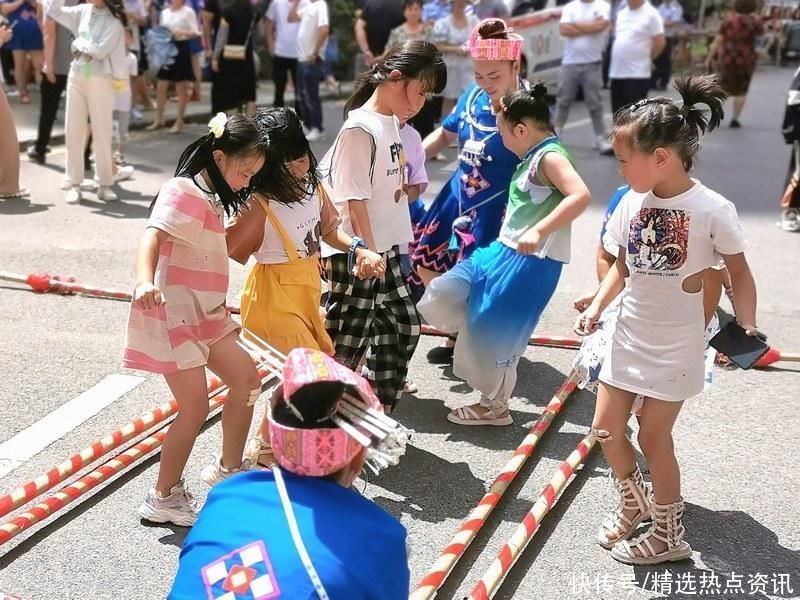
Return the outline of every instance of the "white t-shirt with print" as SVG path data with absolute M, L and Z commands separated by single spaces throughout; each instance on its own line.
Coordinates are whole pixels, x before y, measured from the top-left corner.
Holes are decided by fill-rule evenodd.
M 601 61 L 607 43 L 609 28 L 603 31 L 595 34 L 564 38 L 564 51 L 562 64 L 587 64 Z M 587 2 L 580 0 L 573 0 L 564 6 L 561 15 L 561 24 L 579 24 L 593 22 L 601 18 L 610 21 L 610 4 L 604 0 L 594 0 Z
M 612 49 L 609 75 L 611 79 L 640 78 L 649 78 L 651 73 L 653 37 L 664 33 L 663 20 L 657 10 L 646 1 L 642 6 L 633 11 L 629 6 L 618 13 L 615 26 L 615 37 Z
M 329 14 L 327 4 L 325 0 L 304 0 L 299 4 L 298 13 L 301 19 L 298 29 L 297 38 L 297 57 L 299 61 L 307 62 L 311 60 L 317 40 L 319 29 L 329 25 Z M 323 44 L 319 51 L 319 58 L 324 58 L 325 45 Z
M 132 104 L 132 92 L 130 82 L 127 82 L 123 89 L 114 90 L 114 111 L 125 112 L 130 112 Z M 136 56 L 133 52 L 127 52 L 126 65 L 129 78 L 137 76 L 138 66 L 138 60 Z
M 289 205 L 276 202 L 270 202 L 269 207 L 284 229 L 294 244 L 295 249 L 300 258 L 305 258 L 318 254 L 322 235 L 320 201 L 319 196 L 315 193 L 304 200 Z M 270 220 L 266 218 L 263 238 L 260 249 L 253 255 L 260 264 L 278 264 L 287 262 L 289 258 L 282 239 Z
M 320 162 L 320 171 L 323 176 L 323 185 L 341 216 L 343 232 L 354 235 L 347 201 L 353 200 L 365 202 L 376 247 L 370 249 L 377 252 L 384 252 L 411 241 L 412 231 L 407 196 L 402 190 L 406 175 L 406 162 L 402 146 L 397 118 L 359 108 L 350 112 L 334 144 Z M 340 252 L 323 243 L 322 257 L 327 257 Z
M 266 13 L 266 16 L 274 25 L 275 55 L 284 58 L 296 59 L 298 55 L 298 35 L 299 23 L 287 21 L 291 6 L 291 0 L 272 0 Z
M 745 250 L 744 235 L 734 204 L 696 180 L 692 188 L 672 198 L 660 198 L 651 193 L 627 192 L 610 218 L 605 228 L 613 243 L 625 249 L 629 278 L 623 291 L 610 353 L 603 365 L 599 376 L 601 381 L 622 389 L 662 400 L 674 401 L 686 399 L 702 391 L 705 371 L 703 356 L 705 347 L 705 324 L 702 291 L 684 290 L 686 279 L 718 265 L 719 255 L 739 254 Z

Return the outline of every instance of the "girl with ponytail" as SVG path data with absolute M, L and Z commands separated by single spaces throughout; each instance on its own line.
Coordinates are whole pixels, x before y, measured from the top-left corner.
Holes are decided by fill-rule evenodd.
M 518 90 L 502 98 L 497 116 L 497 125 L 504 145 L 522 161 L 514 173 L 508 192 L 507 208 L 498 239 L 486 247 L 475 250 L 470 257 L 430 283 L 418 307 L 426 321 L 443 330 L 458 334 L 454 349 L 453 373 L 481 392 L 481 403 L 452 410 L 447 420 L 462 425 L 509 425 L 513 422 L 507 407 L 515 386 L 517 365 L 542 312 L 554 293 L 563 265 L 570 260 L 570 225 L 592 201 L 589 191 L 575 169 L 568 153 L 553 132 L 550 117 L 550 100 L 545 85 L 538 84 L 527 90 Z
M 399 120 L 404 121 L 419 111 L 429 94 L 442 92 L 446 81 L 446 69 L 441 55 L 433 44 L 423 41 L 411 41 L 392 49 L 383 60 L 361 76 L 355 91 L 346 104 L 347 117 L 332 147 L 321 161 L 323 185 L 342 218 L 342 230 L 353 239 L 347 252 L 323 242 L 322 250 L 329 286 L 325 327 L 333 342 L 336 359 L 355 370 L 366 351 L 365 375 L 388 412 L 402 395 L 409 361 L 416 347 L 420 333 L 419 318 L 401 267 L 400 248 L 411 241 L 412 233 L 406 190 L 406 162 L 399 130 Z M 358 247 L 364 247 L 381 255 L 383 275 L 373 280 L 359 279 L 352 273 Z
M 716 128 L 722 119 L 725 93 L 713 75 L 681 79 L 674 84 L 683 101 L 679 103 L 667 98 L 644 99 L 617 112 L 610 137 L 624 178 L 632 188 L 622 199 L 605 228 L 620 252 L 592 302 L 576 323 L 576 333 L 589 336 L 598 327 L 600 314 L 618 294 L 622 294 L 610 348 L 600 369 L 596 408 L 592 426 L 608 462 L 621 497 L 618 508 L 600 525 L 597 542 L 621 562 L 640 566 L 688 559 L 693 551 L 684 539 L 683 512 L 679 470 L 671 433 L 684 401 L 702 391 L 704 382 L 704 338 L 703 277 L 723 257 L 731 278 L 737 318 L 749 336 L 756 336 L 756 287 L 744 254 L 745 242 L 734 204 L 689 176 L 703 134 Z M 637 394 L 645 398 L 640 410 L 638 440 L 652 478 L 652 491 L 644 482 L 625 429 Z M 628 541 L 641 522 L 652 517 L 652 523 L 645 534 Z
M 220 113 L 209 122 L 210 131 L 187 147 L 180 157 L 175 176 L 164 184 L 153 203 L 147 228 L 141 240 L 136 259 L 136 284 L 130 310 L 123 363 L 125 367 L 163 374 L 180 410 L 164 441 L 156 486 L 150 489 L 138 511 L 141 518 L 153 522 L 192 526 L 199 507 L 183 482 L 182 474 L 195 440 L 209 412 L 205 366 L 219 376 L 230 389 L 223 411 L 223 440 L 221 456 L 201 472 L 202 479 L 211 486 L 231 474 L 248 468 L 242 457 L 255 402 L 261 391 L 260 377 L 250 356 L 237 344 L 239 327 L 225 310 L 228 281 L 228 256 L 222 214 L 235 215 L 249 194 L 250 180 L 264 165 L 267 138 L 249 117 Z

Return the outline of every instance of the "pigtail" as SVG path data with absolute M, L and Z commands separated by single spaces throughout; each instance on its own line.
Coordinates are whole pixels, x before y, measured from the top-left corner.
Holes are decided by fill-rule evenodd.
M 676 79 L 674 86 L 682 98 L 683 102 L 681 113 L 689 126 L 696 132 L 697 137 L 711 131 L 719 126 L 724 116 L 723 108 L 727 93 L 720 85 L 716 76 L 712 75 L 690 76 Z M 697 105 L 705 105 L 707 109 L 703 108 Z

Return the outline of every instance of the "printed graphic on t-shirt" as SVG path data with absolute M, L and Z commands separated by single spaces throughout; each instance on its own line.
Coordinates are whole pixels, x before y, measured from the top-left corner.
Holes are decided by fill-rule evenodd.
M 631 221 L 627 251 L 631 259 L 632 266 L 645 272 L 654 271 L 676 271 L 686 263 L 689 232 L 690 217 L 688 211 L 659 208 L 642 208 Z
M 318 254 L 320 250 L 321 226 L 321 222 L 318 221 L 313 228 L 308 231 L 304 239 L 304 249 L 306 257 L 312 256 Z M 302 254 L 302 253 L 298 248 L 298 253 Z
M 407 163 L 402 143 L 392 143 L 389 148 L 391 159 L 392 167 L 387 170 L 387 178 L 399 174 L 400 176 L 400 184 L 399 189 L 395 190 L 394 197 L 396 203 L 405 198 L 406 194 L 407 170 Z M 397 167 L 393 166 L 398 163 Z

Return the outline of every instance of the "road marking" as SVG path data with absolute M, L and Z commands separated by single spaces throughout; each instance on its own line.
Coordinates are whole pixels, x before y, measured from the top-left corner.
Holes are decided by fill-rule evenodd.
M 7 441 L 0 445 L 0 477 L 2 477 L 22 464 L 48 446 L 130 391 L 144 381 L 143 377 L 119 374 L 111 374 L 92 387 L 66 403 Z
M 562 129 L 564 131 L 584 126 L 585 125 L 591 123 L 591 118 L 586 118 L 567 123 Z M 458 166 L 459 161 L 457 159 L 442 167 L 439 171 L 446 172 L 453 172 Z M 606 113 L 603 118 L 605 122 L 612 116 L 611 113 Z

